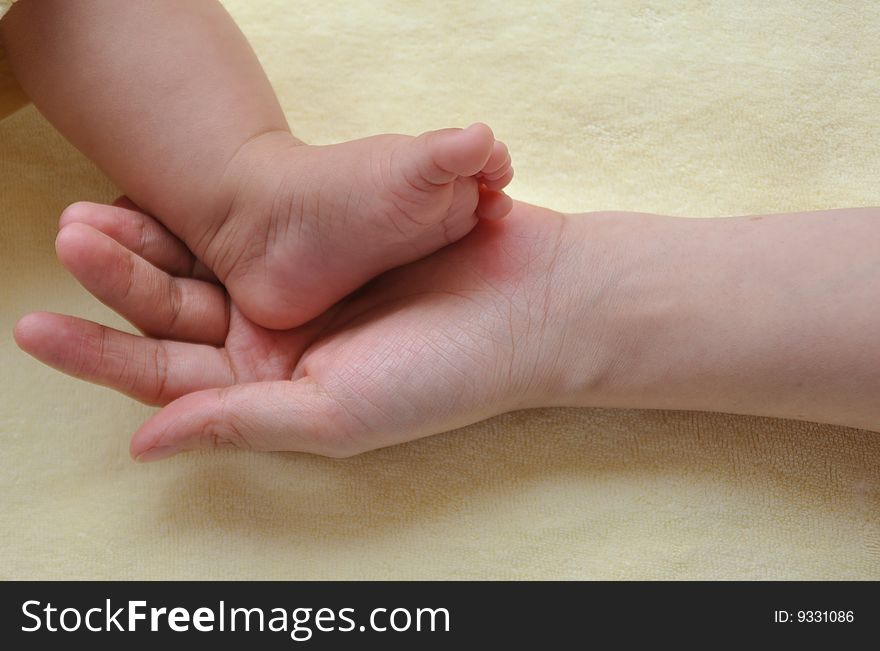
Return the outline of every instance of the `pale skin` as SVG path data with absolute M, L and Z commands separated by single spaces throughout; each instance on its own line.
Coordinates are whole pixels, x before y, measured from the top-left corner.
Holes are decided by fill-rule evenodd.
M 428 132 L 418 137 L 388 134 L 330 146 L 309 146 L 293 136 L 271 86 L 248 42 L 217 0 L 152 0 L 146 2 L 43 0 L 19 0 L 0 23 L 0 38 L 19 82 L 41 112 L 129 196 L 177 236 L 223 282 L 243 312 L 261 325 L 282 330 L 307 322 L 377 274 L 422 257 L 466 235 L 480 219 L 499 219 L 509 212 L 512 201 L 502 192 L 514 175 L 507 148 L 485 124 Z
M 460 427 L 508 410 L 542 406 L 593 406 L 717 411 L 801 419 L 880 431 L 880 208 L 715 219 L 685 219 L 633 213 L 563 214 L 518 202 L 507 220 L 481 223 L 468 237 L 423 260 L 387 273 L 306 326 L 283 332 L 265 330 L 247 320 L 181 242 L 128 203 L 123 208 L 83 205 L 63 216 L 56 247 L 61 261 L 89 291 L 147 333 L 136 337 L 70 316 L 36 312 L 21 319 L 14 334 L 19 345 L 37 358 L 71 375 L 115 388 L 142 401 L 165 407 L 135 433 L 130 448 L 135 459 L 154 460 L 195 448 L 231 446 L 262 450 L 292 450 L 346 456 Z

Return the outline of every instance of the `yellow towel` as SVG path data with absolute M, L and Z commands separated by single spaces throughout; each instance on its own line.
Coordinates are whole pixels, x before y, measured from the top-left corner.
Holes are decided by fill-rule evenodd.
M 0 123 L 0 441 L 0 570 L 5 578 L 851 578 L 880 579 L 880 434 L 801 423 L 707 414 L 597 410 L 549 410 L 511 414 L 456 432 L 339 462 L 296 454 L 201 453 L 153 465 L 135 465 L 127 457 L 128 436 L 151 411 L 107 390 L 70 380 L 17 352 L 10 334 L 15 318 L 28 310 L 49 309 L 120 324 L 63 272 L 51 251 L 57 216 L 74 199 L 112 200 L 116 190 L 29 107 Z M 276 87 L 298 136 L 323 144 L 385 131 L 408 132 L 485 120 L 510 144 L 518 172 L 511 191 L 516 197 L 564 210 L 627 209 L 705 216 L 880 204 L 880 4 L 781 1 L 653 2 L 418 1 L 292 2 L 285 0 L 229 0 L 226 4 L 252 41 Z
M 10 69 L 2 46 L 0 46 L 0 119 L 3 119 L 26 104 L 27 99 L 15 80 Z M 11 6 L 17 0 L 0 0 L 0 20 Z
M 5 14 L 11 7 L 11 5 L 17 0 L 0 0 L 0 18 L 2 18 Z
M 0 47 L 0 119 L 2 119 L 24 106 L 27 102 L 27 98 L 16 82 L 9 68 L 8 61 L 6 60 L 4 51 Z

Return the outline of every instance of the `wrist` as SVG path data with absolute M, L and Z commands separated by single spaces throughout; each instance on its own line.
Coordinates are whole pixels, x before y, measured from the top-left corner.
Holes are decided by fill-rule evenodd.
M 529 243 L 527 256 L 515 248 L 505 252 L 509 258 L 528 259 L 528 274 L 519 281 L 522 298 L 510 312 L 517 317 L 510 326 L 514 355 L 510 377 L 515 378 L 511 393 L 517 400 L 508 408 L 567 406 L 596 406 L 604 404 L 619 390 L 619 367 L 624 361 L 633 310 L 626 304 L 634 298 L 630 295 L 618 296 L 618 287 L 628 266 L 625 260 L 641 257 L 636 248 L 641 240 L 634 231 L 638 226 L 630 220 L 617 218 L 610 213 L 564 214 L 518 203 L 506 223 L 511 224 L 514 213 L 529 230 L 510 239 Z
M 689 317 L 686 271 L 695 268 L 689 252 L 687 230 L 693 221 L 648 214 L 599 212 L 566 216 L 567 243 L 556 262 L 557 287 L 550 294 L 548 319 L 560 324 L 547 358 L 551 361 L 549 390 L 544 401 L 547 406 L 624 407 L 646 403 L 644 393 L 658 391 L 669 368 L 665 360 L 676 356 L 671 347 L 678 344 L 676 334 Z

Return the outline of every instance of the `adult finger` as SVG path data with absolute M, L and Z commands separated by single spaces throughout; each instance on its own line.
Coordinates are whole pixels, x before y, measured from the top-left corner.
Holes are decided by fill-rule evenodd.
M 121 197 L 111 206 L 87 202 L 74 203 L 63 211 L 59 221 L 59 229 L 74 223 L 86 224 L 104 233 L 152 264 L 174 276 L 195 278 L 215 282 L 216 278 L 189 250 L 185 244 L 153 218 L 143 213 L 126 197 Z
M 161 341 L 128 334 L 85 320 L 53 313 L 31 313 L 19 320 L 14 331 L 15 340 L 22 349 L 46 364 L 77 378 L 110 387 L 148 404 L 163 405 L 189 392 L 232 384 L 234 378 L 224 354 L 214 347 L 170 341 Z
M 243 384 L 188 394 L 171 403 L 148 421 L 134 434 L 131 444 L 131 456 L 141 461 L 158 460 L 184 451 L 202 448 L 234 447 L 265 451 L 301 451 L 336 457 L 350 456 L 371 448 L 370 441 L 374 440 L 365 421 L 357 418 L 310 376 L 296 380 Z
M 229 302 L 226 293 L 218 285 L 188 278 L 176 278 L 161 270 L 105 234 L 83 223 L 70 223 L 62 228 L 56 239 L 56 251 L 61 262 L 80 282 L 86 289 L 145 333 L 154 337 L 222 345 L 228 332 L 229 316 Z

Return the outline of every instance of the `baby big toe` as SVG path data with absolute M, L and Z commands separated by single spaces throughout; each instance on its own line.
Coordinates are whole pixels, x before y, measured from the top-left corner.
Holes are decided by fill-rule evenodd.
M 486 124 L 476 123 L 465 129 L 447 129 L 426 133 L 415 140 L 412 144 L 421 150 L 420 172 L 422 177 L 431 184 L 440 185 L 452 182 L 458 177 L 474 176 L 482 170 L 492 154 L 495 141 L 493 133 Z

